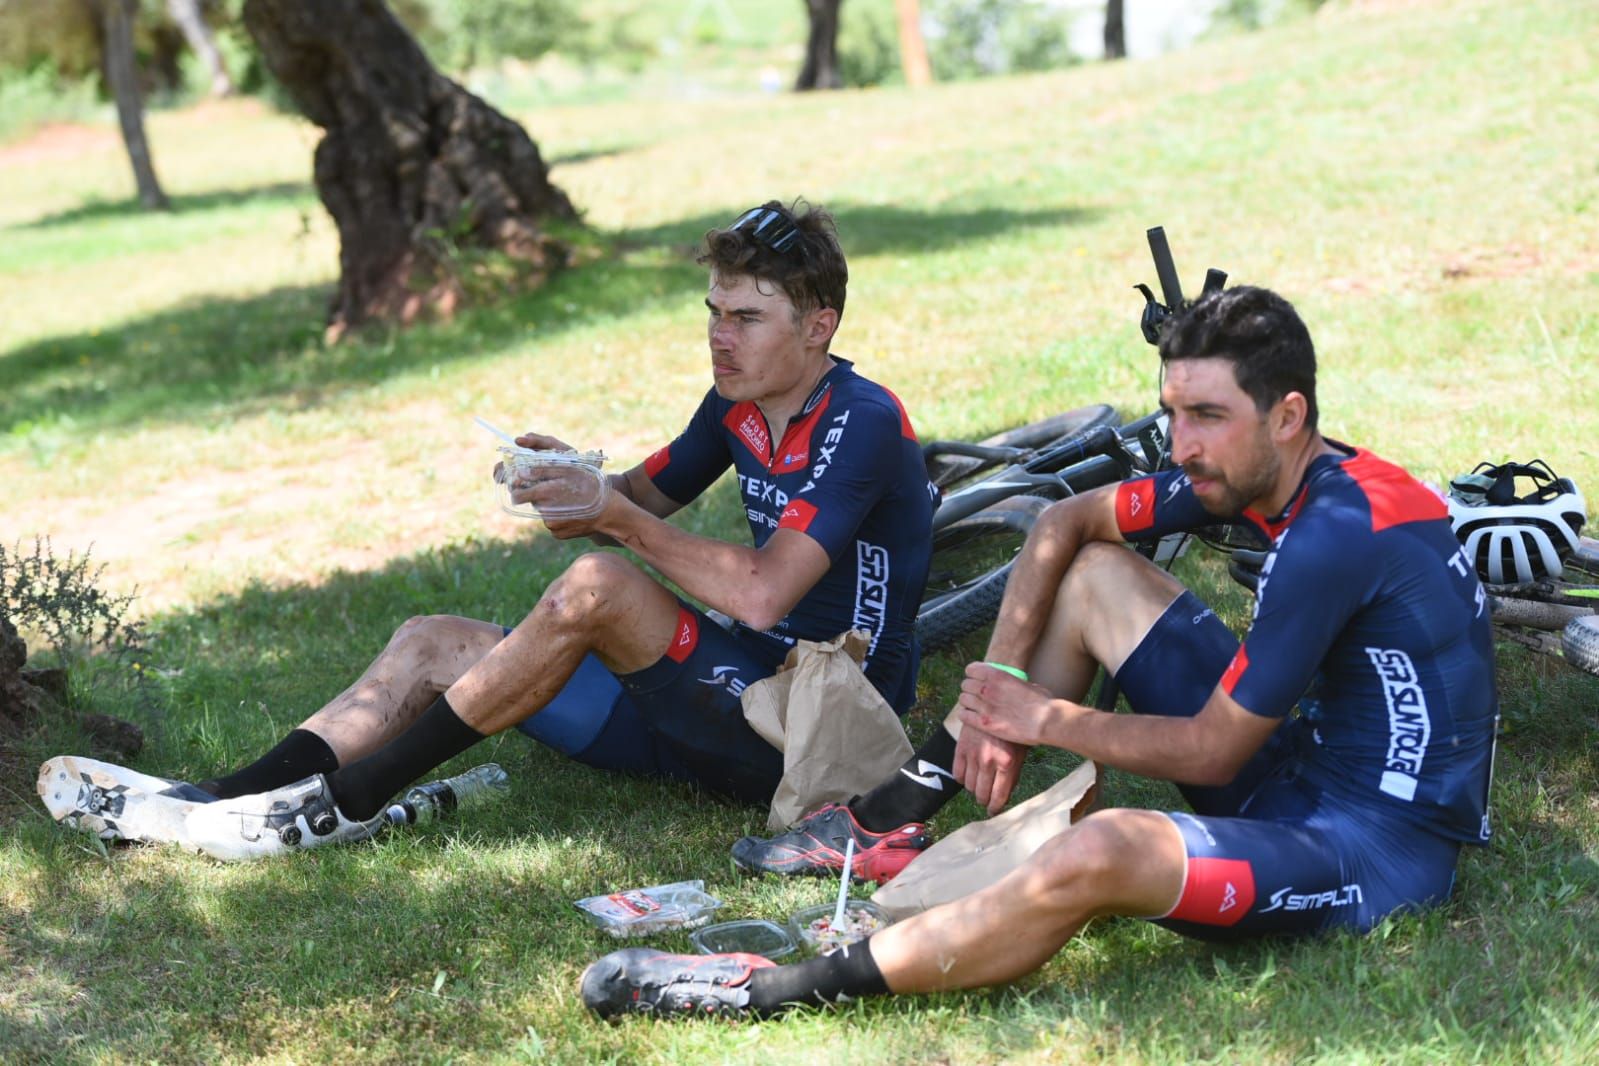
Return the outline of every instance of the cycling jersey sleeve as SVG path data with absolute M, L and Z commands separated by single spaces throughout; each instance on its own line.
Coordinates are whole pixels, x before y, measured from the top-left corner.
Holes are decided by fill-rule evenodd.
M 647 458 L 644 465 L 645 472 L 657 489 L 681 505 L 686 505 L 704 492 L 732 462 L 722 425 L 715 409 L 716 394 L 713 388 L 708 392 L 689 423 L 676 439 Z
M 882 403 L 856 403 L 841 412 L 828 411 L 825 432 L 816 444 L 810 475 L 789 501 L 780 516 L 777 529 L 797 529 L 817 541 L 834 561 L 851 545 L 861 524 L 889 487 L 898 483 L 897 471 L 905 425 L 900 414 Z
M 1122 537 L 1129 541 L 1153 540 L 1171 533 L 1185 531 L 1217 522 L 1217 518 L 1206 511 L 1193 492 L 1188 476 L 1178 468 L 1122 482 L 1118 487 L 1116 499 L 1116 518 Z
M 1336 529 L 1319 528 L 1314 535 L 1291 527 L 1281 532 L 1263 567 L 1258 586 L 1252 625 L 1219 684 L 1239 705 L 1259 716 L 1284 717 L 1309 687 L 1335 641 L 1371 594 L 1376 578 L 1366 554 L 1357 550 L 1341 550 L 1336 542 Z M 1352 531 L 1350 542 L 1359 544 L 1360 531 Z

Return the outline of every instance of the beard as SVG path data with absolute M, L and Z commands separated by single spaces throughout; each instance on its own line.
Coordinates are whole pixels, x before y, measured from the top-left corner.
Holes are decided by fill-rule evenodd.
M 1274 487 L 1281 470 L 1281 458 L 1268 446 L 1255 454 L 1242 472 L 1231 477 L 1219 468 L 1200 463 L 1186 464 L 1182 470 L 1192 479 L 1210 480 L 1210 497 L 1196 497 L 1207 512 L 1218 517 L 1231 518 L 1238 516 L 1249 504 L 1266 496 Z

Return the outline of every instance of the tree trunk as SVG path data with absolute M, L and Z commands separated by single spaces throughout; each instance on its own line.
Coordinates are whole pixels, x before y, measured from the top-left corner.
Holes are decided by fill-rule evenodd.
M 27 647 L 5 613 L 0 612 L 0 739 L 17 728 L 31 723 L 43 708 L 46 694 L 31 681 L 24 669 L 27 658 Z
M 1125 58 L 1126 52 L 1124 13 L 1124 0 L 1106 0 L 1106 13 L 1104 31 L 1104 58 L 1108 60 Z
M 211 31 L 200 12 L 199 0 L 168 0 L 167 7 L 170 16 L 178 26 L 190 47 L 209 72 L 211 81 L 210 94 L 214 97 L 224 97 L 232 95 L 235 90 Z
M 896 4 L 903 75 L 908 86 L 919 87 L 931 84 L 933 79 L 921 23 L 919 0 L 896 0 Z
M 411 322 L 427 311 L 449 316 L 465 294 L 461 251 L 489 250 L 503 253 L 520 266 L 522 282 L 537 282 L 567 262 L 568 247 L 542 229 L 546 219 L 576 220 L 576 212 L 563 192 L 551 184 L 537 146 L 521 127 L 438 72 L 381 0 L 245 0 L 243 18 L 266 63 L 308 119 L 326 131 L 315 152 L 314 178 L 321 198 L 339 229 L 341 277 L 327 327 L 330 341 L 371 320 Z
M 138 0 L 102 0 L 101 7 L 105 41 L 104 56 L 107 79 L 115 99 L 121 129 L 134 174 L 140 201 L 148 210 L 167 210 L 169 204 L 155 173 L 144 131 L 142 104 L 138 85 L 132 34 L 132 21 Z
M 796 90 L 836 89 L 842 86 L 837 57 L 837 38 L 842 0 L 806 0 L 809 23 L 809 32 L 804 63 L 796 83 Z

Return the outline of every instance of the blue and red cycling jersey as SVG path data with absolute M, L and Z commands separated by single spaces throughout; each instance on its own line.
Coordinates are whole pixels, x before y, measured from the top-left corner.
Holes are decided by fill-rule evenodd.
M 757 635 L 773 643 L 777 660 L 796 639 L 826 640 L 853 628 L 872 634 L 865 672 L 896 711 L 903 712 L 914 702 L 917 658 L 913 627 L 928 572 L 935 493 L 911 422 L 899 400 L 887 389 L 855 373 L 850 362 L 834 357 L 835 362 L 790 424 L 776 433 L 754 402 L 731 402 L 709 391 L 683 433 L 645 461 L 645 472 L 660 491 L 684 505 L 701 495 L 731 464 L 756 548 L 762 546 L 779 527 L 809 535 L 827 551 L 832 566 L 782 621 Z
M 1497 714 L 1491 626 L 1484 590 L 1454 534 L 1442 498 L 1400 468 L 1364 450 L 1328 442 L 1345 454 L 1316 457 L 1284 513 L 1270 518 L 1246 510 L 1241 517 L 1270 539 L 1250 628 L 1220 683 L 1236 702 L 1258 716 L 1284 717 L 1298 705 L 1310 739 L 1301 754 L 1304 779 L 1369 810 L 1403 819 L 1452 840 L 1482 844 L 1490 837 L 1487 806 Z M 1124 538 L 1141 540 L 1215 524 L 1179 469 L 1125 482 L 1117 489 L 1117 521 Z

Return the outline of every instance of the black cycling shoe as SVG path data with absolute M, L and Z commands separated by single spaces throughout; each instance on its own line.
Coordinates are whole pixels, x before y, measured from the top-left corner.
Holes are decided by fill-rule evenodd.
M 583 973 L 580 986 L 583 1003 L 602 1017 L 611 1018 L 625 1013 L 742 1016 L 749 1013 L 749 979 L 755 970 L 776 965 L 762 956 L 746 954 L 699 956 L 665 954 L 649 948 L 632 948 L 614 952 L 592 963 Z
M 829 804 L 808 815 L 786 832 L 772 838 L 744 837 L 731 848 L 734 862 L 745 871 L 797 875 L 836 876 L 842 871 L 847 843 L 852 837 L 856 843 L 851 865 L 852 880 L 883 883 L 892 879 L 932 843 L 925 823 L 909 823 L 884 833 L 873 833 L 862 828 L 847 805 Z

